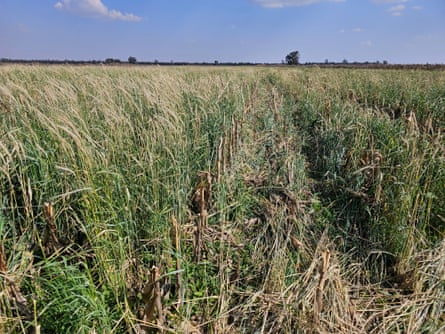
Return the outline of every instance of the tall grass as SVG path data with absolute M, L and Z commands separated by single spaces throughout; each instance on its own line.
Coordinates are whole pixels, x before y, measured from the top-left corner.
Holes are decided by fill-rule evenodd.
M 444 142 L 445 74 L 440 71 L 421 71 L 260 68 L 66 67 L 2 66 L 0 70 L 0 331 L 9 332 L 147 333 L 152 331 L 194 333 L 397 332 L 442 332 L 445 328 L 444 240 L 445 194 Z

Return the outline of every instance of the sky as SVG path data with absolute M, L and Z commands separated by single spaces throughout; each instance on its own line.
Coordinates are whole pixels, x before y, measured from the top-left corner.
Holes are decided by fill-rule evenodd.
M 115 58 L 125 61 L 132 55 L 139 61 L 232 62 L 256 62 L 277 63 L 282 61 L 289 52 L 299 50 L 301 62 L 386 61 L 390 63 L 445 64 L 445 0 L 0 0 L 0 58 L 18 59 L 101 60 Z

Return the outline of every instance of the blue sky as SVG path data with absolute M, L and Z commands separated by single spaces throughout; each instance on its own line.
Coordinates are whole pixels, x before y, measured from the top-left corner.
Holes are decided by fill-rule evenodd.
M 302 62 L 343 61 L 388 61 L 392 63 L 445 63 L 445 0 L 440 0 L 0 0 L 0 58 L 100 60 L 111 57 L 125 60 L 131 55 L 142 61 L 185 61 L 280 62 L 291 50 L 299 50 Z

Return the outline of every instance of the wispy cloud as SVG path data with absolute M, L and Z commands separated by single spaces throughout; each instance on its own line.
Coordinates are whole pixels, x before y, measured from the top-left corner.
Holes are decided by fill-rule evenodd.
M 54 5 L 55 8 L 59 10 L 65 11 L 72 14 L 79 15 L 96 18 L 105 18 L 113 20 L 117 20 L 128 21 L 136 22 L 141 21 L 141 17 L 128 13 L 123 13 L 119 11 L 113 9 L 109 9 L 101 0 L 61 0 Z
M 406 9 L 406 6 L 402 4 L 398 4 L 400 5 L 396 5 L 389 8 L 388 11 L 389 12 L 394 16 L 401 16 L 403 11 Z
M 399 3 L 403 3 L 409 1 L 407 0 L 372 0 L 372 2 L 379 4 L 384 4 Z
M 373 47 L 373 44 L 371 40 L 369 40 L 361 42 L 361 46 L 370 48 Z
M 393 16 L 401 16 L 406 9 L 406 5 L 403 3 L 406 3 L 411 0 L 371 0 L 373 3 L 387 5 L 393 5 L 387 9 L 387 13 L 388 12 Z
M 302 6 L 309 5 L 322 2 L 344 2 L 347 0 L 252 0 L 255 2 L 264 7 L 271 8 L 279 8 L 297 6 Z
M 365 31 L 363 28 L 357 27 L 352 29 L 347 29 L 343 28 L 337 32 L 344 34 L 342 33 L 351 33 L 349 32 L 357 33 L 361 33 Z

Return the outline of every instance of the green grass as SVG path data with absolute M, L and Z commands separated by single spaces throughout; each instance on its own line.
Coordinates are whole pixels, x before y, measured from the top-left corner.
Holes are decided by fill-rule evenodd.
M 444 330 L 445 212 L 445 75 L 444 71 L 293 68 L 107 67 L 9 66 L 0 66 L 0 332 L 147 333 L 153 330 L 184 333 L 293 333 L 297 332 L 343 333 L 438 333 Z M 160 278 L 152 283 L 152 267 L 159 269 Z M 48 207 L 48 202 L 55 213 L 48 215 Z M 178 220 L 177 234 L 172 220 Z

